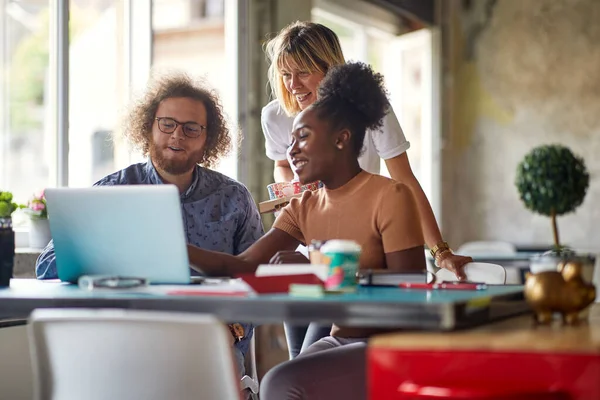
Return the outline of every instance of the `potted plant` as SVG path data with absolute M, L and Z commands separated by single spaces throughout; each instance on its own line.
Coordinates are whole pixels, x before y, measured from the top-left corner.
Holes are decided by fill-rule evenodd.
M 29 233 L 29 247 L 34 248 L 44 248 L 51 239 L 45 195 L 44 190 L 32 196 L 24 209 L 25 213 L 30 216 L 31 222 Z
M 0 287 L 7 287 L 12 277 L 15 251 L 15 239 L 14 232 L 12 228 L 12 220 L 11 215 L 18 207 L 18 205 L 12 201 L 13 199 L 12 193 L 5 191 L 0 191 Z
M 575 254 L 572 250 L 561 244 L 557 222 L 557 217 L 574 211 L 584 200 L 589 184 L 589 176 L 583 159 L 573 154 L 569 148 L 561 145 L 544 145 L 535 148 L 525 156 L 518 166 L 515 183 L 522 201 L 528 209 L 551 218 L 554 245 L 552 249 L 537 260 L 539 269 L 555 268 L 558 262 L 567 258 L 571 260 Z M 531 267 L 534 272 L 534 262 Z

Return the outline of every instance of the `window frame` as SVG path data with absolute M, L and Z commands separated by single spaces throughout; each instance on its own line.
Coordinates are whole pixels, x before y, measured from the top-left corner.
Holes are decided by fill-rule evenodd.
M 48 85 L 51 111 L 49 124 L 53 145 L 47 187 L 69 187 L 69 120 L 70 104 L 69 100 L 70 54 L 69 34 L 70 0 L 48 0 L 50 15 Z M 135 0 L 117 0 L 114 7 L 122 7 L 118 15 L 123 25 L 123 65 L 116 68 L 124 68 L 124 85 L 123 96 L 127 97 L 124 101 L 128 100 L 130 94 L 145 87 L 150 73 L 152 58 L 152 33 L 151 26 L 152 2 L 143 2 Z M 15 226 L 15 231 L 19 237 L 17 245 L 21 252 L 27 251 L 29 244 L 28 240 L 29 224 Z M 134 153 L 128 152 L 115 156 L 128 163 L 140 161 L 141 157 Z M 3 104 L 9 104 L 8 98 L 3 94 Z M 4 43 L 0 49 L 4 52 Z

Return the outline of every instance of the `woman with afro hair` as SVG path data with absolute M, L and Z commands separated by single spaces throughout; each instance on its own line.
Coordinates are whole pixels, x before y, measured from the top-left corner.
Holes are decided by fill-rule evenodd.
M 424 242 L 418 210 L 411 190 L 403 184 L 382 176 L 369 173 L 361 169 L 358 161 L 366 130 L 379 127 L 390 106 L 381 75 L 373 72 L 370 66 L 362 63 L 348 63 L 331 68 L 318 88 L 318 100 L 297 115 L 294 121 L 289 157 L 295 168 L 301 183 L 321 181 L 324 187 L 314 192 L 306 191 L 301 198 L 294 198 L 282 211 L 269 232 L 237 257 L 188 246 L 190 261 L 207 274 L 230 275 L 254 271 L 259 264 L 268 262 L 277 252 L 294 250 L 299 244 L 309 243 L 313 240 L 345 239 L 357 242 L 362 248 L 359 263 L 361 269 L 385 269 L 395 272 L 412 272 L 425 270 Z M 371 335 L 388 331 L 380 328 L 339 326 L 334 324 L 329 335 L 311 345 L 296 358 L 278 365 L 266 375 L 262 383 L 261 398 L 265 400 L 304 399 L 363 399 L 366 395 L 366 342 Z

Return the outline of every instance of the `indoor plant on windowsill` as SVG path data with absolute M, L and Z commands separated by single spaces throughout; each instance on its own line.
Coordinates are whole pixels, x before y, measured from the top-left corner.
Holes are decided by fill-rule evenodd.
M 12 201 L 12 193 L 0 191 L 0 287 L 4 287 L 8 286 L 13 273 L 15 249 L 15 241 L 14 232 L 12 228 L 12 221 L 11 214 L 18 208 L 17 204 Z
M 44 191 L 41 192 L 32 196 L 24 210 L 24 212 L 30 216 L 31 222 L 29 233 L 29 247 L 32 248 L 40 249 L 45 247 L 51 239 L 46 202 Z

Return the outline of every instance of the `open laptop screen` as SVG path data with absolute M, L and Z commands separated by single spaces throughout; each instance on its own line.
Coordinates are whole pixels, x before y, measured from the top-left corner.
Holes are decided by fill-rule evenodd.
M 120 185 L 85 188 L 50 188 L 45 191 L 49 215 L 50 226 L 55 248 L 58 276 L 62 281 L 76 282 L 81 275 L 120 275 L 146 278 L 152 283 L 190 283 L 189 264 L 178 190 L 174 185 Z

